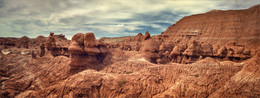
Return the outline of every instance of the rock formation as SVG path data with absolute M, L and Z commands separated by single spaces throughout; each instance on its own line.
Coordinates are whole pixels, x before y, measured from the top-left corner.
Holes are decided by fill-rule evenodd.
M 236 41 L 237 43 L 246 44 L 250 49 L 255 48 L 256 48 L 255 44 L 260 44 L 260 40 L 259 36 L 260 28 L 259 29 L 260 21 L 260 6 L 258 5 L 252 7 L 248 9 L 240 10 L 216 11 L 213 11 L 205 13 L 188 16 L 184 17 L 176 23 L 168 28 L 162 35 L 166 35 L 169 36 L 169 39 L 184 39 L 189 40 L 198 39 L 198 41 L 211 43 L 212 44 L 222 45 L 230 41 Z
M 53 31 L 52 33 L 51 31 L 50 34 L 46 39 L 45 41 L 41 41 L 40 46 L 40 57 L 44 56 L 45 54 L 49 54 L 53 56 L 58 56 L 60 55 L 69 56 L 69 53 L 68 48 L 69 42 L 65 37 L 64 35 L 54 35 Z
M 50 34 L 46 40 L 45 45 L 46 49 L 49 51 L 53 51 L 54 50 L 56 46 L 54 36 L 53 37 L 54 33 L 52 32 L 50 32 Z
M 69 57 L 70 62 L 69 65 L 73 68 L 89 68 L 98 69 L 101 67 L 96 64 L 102 63 L 106 56 L 109 52 L 109 51 L 103 43 L 97 41 L 93 33 L 85 33 L 87 34 L 80 33 L 76 33 L 72 38 L 70 45 L 68 49 L 70 52 L 70 59 Z
M 89 98 L 129 98 L 145 98 L 149 97 L 160 98 L 190 98 L 194 97 L 199 98 L 203 98 L 207 97 L 212 98 L 251 98 L 259 98 L 260 86 L 260 64 L 259 29 L 255 28 L 259 23 L 259 17 L 255 18 L 259 13 L 259 9 L 260 5 L 258 5 L 246 10 L 234 11 L 222 11 L 216 10 L 203 14 L 188 16 L 171 26 L 164 32 L 160 35 L 151 36 L 148 31 L 144 36 L 140 32 L 137 36 L 131 37 L 105 38 L 96 40 L 94 33 L 76 33 L 69 42 L 64 35 L 55 35 L 51 33 L 47 40 L 44 36 L 33 39 L 33 44 L 40 47 L 40 58 L 30 60 L 36 57 L 35 53 L 39 52 L 39 48 L 32 47 L 28 43 L 28 49 L 14 47 L 18 38 L 0 38 L 0 96 L 4 98 L 14 97 L 19 98 L 35 97 L 38 98 L 44 97 L 57 98 L 91 97 Z M 239 30 L 249 34 L 242 34 Z M 49 53 L 54 56 L 44 55 Z M 1 47 L 6 45 L 6 49 Z M 198 29 L 202 31 L 195 31 Z M 3 53 L 1 56 L 1 49 Z M 65 55 L 69 53 L 69 56 Z
M 135 37 L 135 40 L 140 41 L 144 38 L 143 37 L 142 33 L 138 33 Z
M 146 40 L 150 38 L 150 34 L 147 30 L 144 36 L 144 40 Z
M 194 40 L 189 43 L 185 44 L 187 45 L 180 43 L 175 45 L 170 54 L 171 59 L 172 57 L 172 62 L 179 63 L 184 63 L 184 64 L 196 62 L 196 61 L 202 59 L 200 58 L 212 57 L 217 59 L 226 60 L 223 58 L 227 58 L 232 61 L 239 61 L 247 59 L 251 57 L 250 50 L 249 50 L 242 45 L 232 45 L 230 46 L 229 44 L 225 45 L 224 44 L 221 48 L 217 47 L 216 48 L 218 49 L 213 49 L 213 45 L 202 42 L 199 42 Z M 249 51 L 246 53 L 244 53 L 244 50 Z M 217 50 L 216 54 L 215 52 L 214 54 L 214 50 Z M 188 47 L 185 47 L 186 46 Z
M 144 55 L 147 60 L 153 63 L 157 63 L 157 62 L 156 60 L 161 56 L 157 53 L 159 53 L 159 46 L 155 40 L 149 37 L 144 37 L 148 39 L 144 39 L 146 40 L 142 42 L 142 46 L 141 51 L 144 52 Z M 150 34 L 145 34 L 148 35 Z

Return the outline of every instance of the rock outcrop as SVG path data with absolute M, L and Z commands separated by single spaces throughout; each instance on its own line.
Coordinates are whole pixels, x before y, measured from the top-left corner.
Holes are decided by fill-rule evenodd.
M 53 37 L 54 33 L 52 32 L 50 32 L 50 34 L 47 38 L 45 44 L 45 46 L 47 50 L 52 52 L 55 48 L 56 46 L 54 36 Z
M 65 37 L 64 35 L 54 35 L 53 31 L 52 33 L 51 31 L 50 34 L 46 39 L 45 41 L 41 41 L 40 45 L 39 43 L 40 49 L 40 57 L 44 56 L 46 54 L 53 56 L 61 56 L 59 55 L 69 56 L 69 53 L 68 48 L 69 42 Z M 40 38 L 39 39 L 40 41 Z
M 172 62 L 179 63 L 187 64 L 188 63 L 193 63 L 197 61 L 207 57 L 212 57 L 221 60 L 227 60 L 236 61 L 240 62 L 247 59 L 251 57 L 250 50 L 245 47 L 246 46 L 240 45 L 231 45 L 231 46 L 228 44 L 221 47 L 214 47 L 217 49 L 214 49 L 212 45 L 203 42 L 199 42 L 194 40 L 189 43 L 185 44 L 181 43 L 175 45 L 170 54 L 170 58 L 172 58 Z M 217 50 L 217 52 L 214 52 L 214 50 Z M 247 51 L 245 54 L 244 51 Z
M 150 38 L 150 34 L 147 30 L 144 36 L 144 40 L 146 40 Z
M 255 55 L 251 50 L 259 49 L 258 44 L 260 44 L 260 26 L 259 28 L 260 22 L 260 5 L 256 5 L 248 9 L 240 10 L 234 10 L 222 11 L 216 10 L 205 13 L 188 16 L 184 17 L 176 23 L 170 26 L 166 31 L 161 34 L 162 39 L 164 35 L 169 37 L 164 37 L 162 47 L 160 48 L 163 52 L 164 43 L 168 43 L 165 42 L 173 39 L 182 41 L 178 44 L 174 44 L 174 47 L 171 52 L 170 56 L 172 62 L 181 63 L 185 64 L 188 63 L 192 63 L 198 60 L 204 59 L 206 57 L 212 57 L 221 60 L 228 60 L 233 61 L 240 62 L 249 58 Z
M 103 43 L 97 41 L 93 33 L 85 33 L 87 34 L 80 33 L 76 33 L 72 38 L 70 45 L 68 49 L 70 52 L 70 59 L 69 57 L 70 62 L 69 65 L 73 68 L 78 69 L 83 68 L 83 69 L 87 68 L 98 69 L 96 70 L 101 69 L 99 68 L 101 67 L 96 64 L 103 63 L 104 59 L 105 59 L 107 54 L 109 54 L 109 51 Z

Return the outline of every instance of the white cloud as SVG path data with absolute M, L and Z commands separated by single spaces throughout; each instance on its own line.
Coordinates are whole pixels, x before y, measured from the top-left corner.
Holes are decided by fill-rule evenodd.
M 93 32 L 101 37 L 115 34 L 115 36 L 132 35 L 137 33 L 141 31 L 146 31 L 146 27 L 150 27 L 151 32 L 159 34 L 163 31 L 167 29 L 167 27 L 180 19 L 184 16 L 194 14 L 201 13 L 209 11 L 213 9 L 220 9 L 224 10 L 233 9 L 239 9 L 248 8 L 252 6 L 260 3 L 260 0 L 253 0 L 245 2 L 246 1 L 240 0 L 225 1 L 221 0 L 189 0 L 43 0 L 45 1 L 39 0 L 1 0 L 0 5 L 0 36 L 14 36 L 18 37 L 26 34 L 30 37 L 35 37 L 38 35 L 48 35 L 52 31 L 59 33 L 65 33 L 65 35 L 71 36 L 75 33 L 80 32 Z

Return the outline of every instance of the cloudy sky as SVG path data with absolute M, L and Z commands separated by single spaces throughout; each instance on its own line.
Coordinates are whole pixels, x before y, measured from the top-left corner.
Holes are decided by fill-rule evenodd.
M 57 34 L 64 34 L 69 39 L 76 33 L 94 32 L 97 38 L 104 37 L 133 36 L 140 32 L 144 34 L 148 30 L 152 34 L 159 34 L 167 29 L 167 27 L 171 25 L 183 17 L 193 14 L 203 13 L 215 9 L 221 10 L 240 9 L 245 9 L 257 4 L 260 4 L 260 0 L 0 0 L 0 37 L 20 37 L 25 35 L 29 37 L 36 37 L 39 35 L 48 36 L 49 32 L 53 32 Z

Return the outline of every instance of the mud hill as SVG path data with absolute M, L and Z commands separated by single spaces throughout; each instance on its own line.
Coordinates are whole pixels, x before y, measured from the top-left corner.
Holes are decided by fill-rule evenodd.
M 256 48 L 255 46 L 260 44 L 260 5 L 256 5 L 248 9 L 240 10 L 217 11 L 211 11 L 206 13 L 187 16 L 183 18 L 175 24 L 171 25 L 164 33 L 163 31 L 163 35 L 168 35 L 170 39 L 183 39 L 185 40 L 196 39 L 200 41 L 205 41 L 216 44 L 221 44 L 225 43 L 229 41 L 235 41 L 238 43 L 242 43 L 246 45 L 251 48 Z
M 249 97 L 256 98 L 260 97 L 260 62 L 259 39 L 259 5 L 243 10 L 234 10 L 226 11 L 214 10 L 206 13 L 195 15 L 185 17 L 167 29 L 163 34 L 159 35 L 151 36 L 147 30 L 144 35 L 140 33 L 132 37 L 106 38 L 96 39 L 94 33 L 78 33 L 73 36 L 71 40 L 67 40 L 64 35 L 55 35 L 52 31 L 48 37 L 40 36 L 34 39 L 29 38 L 25 36 L 21 38 L 0 38 L 0 80 L 1 84 L 0 93 L 0 97 L 11 97 L 24 98 L 24 97 L 75 98 L 81 97 L 88 98 L 145 98 L 149 97 L 160 98 L 169 98 L 192 97 L 204 98 Z

